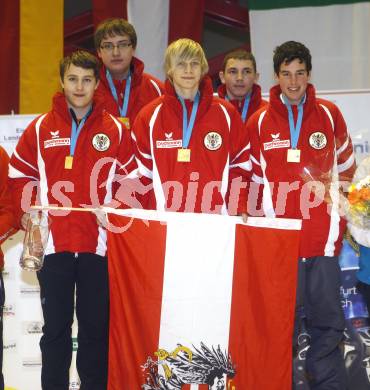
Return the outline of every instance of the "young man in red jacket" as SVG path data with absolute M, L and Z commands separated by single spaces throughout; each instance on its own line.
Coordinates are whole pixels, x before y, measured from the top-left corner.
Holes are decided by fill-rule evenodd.
M 102 103 L 107 111 L 120 118 L 129 129 L 132 124 L 141 108 L 162 94 L 163 88 L 162 82 L 150 75 L 144 72 L 144 63 L 134 56 L 137 43 L 137 36 L 134 28 L 130 23 L 123 19 L 116 19 L 104 20 L 96 29 L 94 39 L 97 53 L 103 64 L 100 73 L 100 83 L 96 92 L 96 99 Z
M 202 48 L 198 43 L 188 39 L 179 39 L 168 46 L 165 56 L 165 68 L 168 79 L 165 84 L 165 91 L 163 95 L 145 107 L 139 114 L 132 131 L 135 153 L 141 175 L 153 186 L 153 190 L 145 197 L 143 207 L 149 209 L 187 212 L 229 214 L 243 214 L 246 210 L 245 185 L 236 188 L 235 183 L 249 182 L 251 164 L 249 158 L 249 146 L 248 137 L 238 112 L 231 104 L 213 95 L 211 80 L 207 75 L 208 64 Z
M 9 158 L 5 150 L 0 146 L 0 245 L 11 235 L 16 232 L 11 197 L 8 188 L 8 166 Z M 3 308 L 5 300 L 5 293 L 2 272 L 4 265 L 3 253 L 0 247 L 0 371 L 2 367 L 3 357 Z M 0 389 L 4 389 L 4 379 L 1 371 L 0 380 Z
M 306 356 L 307 377 L 310 383 L 311 389 L 320 390 L 329 389 L 346 390 L 346 376 L 343 357 L 339 346 L 343 338 L 343 332 L 345 324 L 340 295 L 341 280 L 338 259 L 345 227 L 345 221 L 340 212 L 339 201 L 340 181 L 351 179 L 355 169 L 355 163 L 352 143 L 343 118 L 337 106 L 330 102 L 316 97 L 314 86 L 309 83 L 312 68 L 310 51 L 300 42 L 289 41 L 282 44 L 275 49 L 273 60 L 277 85 L 271 88 L 269 105 L 252 116 L 247 124 L 247 130 L 250 136 L 253 173 L 252 179 L 256 185 L 261 184 L 263 192 L 261 202 L 264 214 L 269 217 L 297 218 L 302 220 L 297 299 L 301 316 L 305 318 L 307 329 L 311 339 L 311 344 Z
M 78 337 L 77 368 L 81 382 L 81 389 L 96 390 L 105 390 L 107 386 L 109 293 L 108 288 L 106 232 L 97 222 L 96 216 L 92 212 L 69 211 L 68 208 L 93 208 L 109 203 L 115 195 L 115 175 L 131 172 L 135 167 L 129 132 L 120 121 L 105 111 L 93 97 L 99 81 L 99 64 L 97 59 L 87 52 L 77 51 L 62 60 L 60 67 L 61 82 L 64 92 L 54 95 L 52 110 L 36 118 L 27 128 L 18 143 L 10 162 L 9 175 L 13 198 L 18 210 L 18 223 L 26 221 L 27 212 L 25 196 L 32 196 L 32 185 L 38 185 L 37 203 L 45 207 L 52 205 L 67 208 L 49 215 L 51 220 L 49 241 L 45 251 L 44 266 L 38 273 L 44 322 L 43 333 L 40 343 L 42 355 L 42 369 L 41 380 L 43 389 L 69 389 L 69 371 L 72 354 L 71 328 L 73 320 L 75 289 L 76 293 L 76 314 L 78 322 Z
M 261 87 L 257 84 L 259 77 L 256 66 L 256 60 L 252 53 L 240 49 L 231 52 L 226 55 L 223 62 L 223 69 L 219 72 L 219 76 L 222 83 L 217 90 L 218 96 L 231 102 L 238 110 L 242 117 L 244 124 L 252 114 L 262 107 L 267 105 L 267 101 L 263 100 L 261 96 Z

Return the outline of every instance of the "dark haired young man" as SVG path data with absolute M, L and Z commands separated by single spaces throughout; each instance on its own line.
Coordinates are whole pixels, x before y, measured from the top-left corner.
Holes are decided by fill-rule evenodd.
M 241 115 L 244 123 L 246 123 L 247 119 L 255 112 L 267 104 L 267 102 L 261 98 L 261 87 L 257 84 L 259 77 L 256 67 L 256 61 L 252 53 L 240 49 L 231 52 L 226 55 L 223 62 L 223 69 L 219 72 L 219 76 L 222 83 L 219 87 L 217 91 L 218 96 L 231 102 L 237 108 Z
M 262 204 L 265 215 L 272 217 L 281 217 L 302 219 L 297 302 L 302 306 L 311 340 L 311 346 L 306 355 L 306 367 L 311 389 L 328 389 L 345 390 L 347 385 L 343 357 L 339 345 L 343 339 L 344 319 L 340 296 L 340 270 L 338 259 L 346 221 L 340 216 L 339 203 L 339 181 L 351 179 L 355 169 L 355 163 L 352 144 L 345 122 L 339 110 L 333 103 L 316 97 L 314 86 L 309 83 L 312 68 L 310 51 L 300 42 L 288 41 L 277 47 L 274 52 L 273 62 L 277 85 L 271 88 L 269 105 L 257 113 L 248 121 L 247 128 L 250 136 L 253 167 L 252 181 L 261 184 L 263 189 Z M 305 180 L 308 175 L 317 182 L 313 185 Z M 320 196 L 315 192 L 315 188 L 323 192 Z
M 100 83 L 96 92 L 96 97 L 110 113 L 121 118 L 128 128 L 132 125 L 138 112 L 144 106 L 162 94 L 163 88 L 162 82 L 150 75 L 144 72 L 144 63 L 134 56 L 137 43 L 137 36 L 134 28 L 130 23 L 123 19 L 116 19 L 104 20 L 96 29 L 94 39 L 97 53 L 103 64 L 100 74 Z
M 24 227 L 28 212 L 21 207 L 22 199 L 32 183 L 38 185 L 38 201 L 42 206 L 93 207 L 108 203 L 114 195 L 114 177 L 118 170 L 129 172 L 135 168 L 129 133 L 118 120 L 106 112 L 93 98 L 95 90 L 98 86 L 99 64 L 96 58 L 87 52 L 77 51 L 62 60 L 60 67 L 61 84 L 65 93 L 58 93 L 54 96 L 52 110 L 36 118 L 27 128 L 18 143 L 10 162 L 9 172 L 10 184 L 17 211 L 18 223 Z M 51 215 L 50 234 L 43 268 L 38 273 L 41 300 L 44 319 L 43 335 L 40 342 L 42 357 L 42 374 L 41 380 L 43 389 L 69 389 L 69 371 L 72 354 L 71 326 L 73 321 L 75 288 L 76 292 L 76 314 L 78 322 L 78 337 L 77 368 L 81 381 L 81 390 L 105 390 L 107 386 L 108 328 L 109 297 L 106 250 L 106 231 L 97 224 L 96 216 L 89 212 L 65 211 Z

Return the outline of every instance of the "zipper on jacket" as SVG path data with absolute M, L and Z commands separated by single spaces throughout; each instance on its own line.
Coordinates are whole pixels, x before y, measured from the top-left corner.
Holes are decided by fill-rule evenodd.
M 78 253 L 76 251 L 74 255 L 75 259 L 79 258 L 78 257 Z

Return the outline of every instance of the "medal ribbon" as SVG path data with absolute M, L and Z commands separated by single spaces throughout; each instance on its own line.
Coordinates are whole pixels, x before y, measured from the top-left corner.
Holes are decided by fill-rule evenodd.
M 74 156 L 74 154 L 78 138 L 87 118 L 90 114 L 91 112 L 91 108 L 88 113 L 84 116 L 78 125 L 77 125 L 76 121 L 72 118 L 71 138 L 70 151 L 70 156 Z
M 241 115 L 243 123 L 247 122 L 246 121 L 248 110 L 250 102 L 251 96 L 251 91 L 250 94 L 249 92 L 245 98 L 242 113 Z
M 106 73 L 106 77 L 108 81 L 110 89 L 114 99 L 116 102 L 118 106 L 120 114 L 121 117 L 125 117 L 127 116 L 128 104 L 130 95 L 131 83 L 131 72 L 129 72 L 126 81 L 125 91 L 123 101 L 122 107 L 119 106 L 119 101 L 117 91 L 115 86 L 111 75 L 109 71 L 107 69 Z
M 250 102 L 251 96 L 251 92 L 249 92 L 246 96 L 244 100 L 244 102 L 243 107 L 241 115 L 243 123 L 247 122 L 246 121 L 248 110 Z M 225 97 L 225 99 L 228 101 L 230 101 L 230 99 L 227 94 Z
M 187 149 L 190 142 L 190 140 L 195 121 L 196 115 L 198 109 L 200 97 L 199 91 L 198 91 L 195 97 L 194 102 L 190 116 L 189 124 L 188 121 L 188 117 L 187 110 L 184 99 L 182 97 L 178 96 L 179 99 L 182 105 L 183 111 L 183 134 L 182 147 Z
M 284 102 L 287 107 L 288 111 L 289 126 L 290 130 L 291 145 L 292 149 L 296 149 L 298 144 L 301 129 L 303 117 L 303 106 L 305 99 L 305 95 L 300 102 L 297 107 L 298 112 L 296 125 L 295 123 L 294 125 L 294 117 L 292 108 L 287 98 L 283 95 L 282 94 Z

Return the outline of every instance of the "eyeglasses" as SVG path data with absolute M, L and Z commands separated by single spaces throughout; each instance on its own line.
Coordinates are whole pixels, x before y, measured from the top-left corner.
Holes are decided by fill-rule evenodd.
M 111 52 L 115 49 L 113 48 L 118 48 L 119 51 L 124 50 L 133 45 L 132 44 L 131 42 L 118 42 L 118 44 L 116 45 L 110 42 L 105 42 L 107 43 L 104 43 L 99 47 L 103 50 L 107 52 Z

